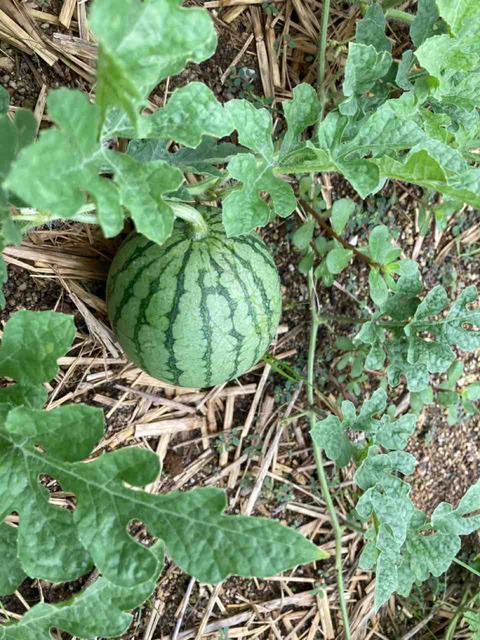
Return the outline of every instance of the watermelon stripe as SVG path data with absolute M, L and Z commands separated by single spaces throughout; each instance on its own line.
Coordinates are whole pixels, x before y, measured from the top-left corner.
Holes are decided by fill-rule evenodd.
M 239 240 L 238 245 L 245 245 L 257 255 L 263 258 L 265 264 L 270 267 L 277 277 L 278 272 L 272 256 L 268 251 L 268 248 L 258 236 L 257 238 L 250 236 L 243 236 L 237 239 Z M 270 313 L 268 317 L 272 320 L 271 324 L 272 338 L 274 337 L 274 333 L 277 327 L 277 321 L 271 311 L 271 307 L 274 302 L 271 296 L 269 296 Z M 254 274 L 256 285 L 258 276 L 256 271 Z M 237 253 L 240 260 L 242 260 L 242 256 Z M 265 291 L 265 287 L 259 290 Z
M 164 261 L 164 255 L 159 259 L 165 262 L 160 272 L 156 278 L 151 281 L 148 293 L 143 298 L 140 303 L 138 318 L 135 325 L 133 340 L 137 348 L 142 367 L 145 368 L 145 363 L 142 344 L 140 338 L 140 332 L 143 327 L 148 324 L 146 316 L 154 295 L 158 292 L 163 275 L 170 265 L 170 261 Z M 174 244 L 174 247 L 178 247 L 178 245 L 182 243 L 179 242 Z M 185 243 L 185 238 L 181 240 Z
M 268 294 L 266 290 L 263 282 L 258 276 L 257 272 L 251 269 L 250 263 L 241 256 L 230 247 L 228 243 L 223 240 L 221 240 L 222 245 L 234 256 L 247 271 L 251 273 L 255 284 L 258 288 L 262 299 L 262 303 L 265 307 L 269 309 L 269 314 L 273 313 L 272 312 L 272 298 Z
M 159 258 L 155 257 L 145 265 L 144 264 L 142 269 L 137 271 L 134 276 L 130 281 L 124 288 L 124 290 L 122 298 L 116 309 L 116 312 L 114 316 L 111 320 L 114 330 L 115 330 L 121 318 L 122 313 L 125 307 L 133 296 L 133 292 L 136 285 L 141 279 L 143 276 L 143 269 L 147 269 L 156 262 Z
M 276 265 L 271 255 L 268 251 L 263 242 L 257 238 L 250 236 L 245 236 L 238 238 L 239 244 L 244 244 L 248 246 L 253 250 L 255 254 L 259 255 L 264 258 L 264 260 L 272 269 L 277 270 Z
M 213 351 L 212 340 L 212 333 L 209 329 L 211 319 L 207 301 L 209 293 L 215 293 L 215 289 L 212 287 L 208 287 L 205 282 L 205 277 L 209 272 L 205 269 L 199 269 L 199 272 L 197 282 L 201 292 L 200 309 L 200 313 L 203 323 L 202 331 L 206 342 L 206 346 L 204 355 L 206 374 L 206 386 L 209 386 L 212 378 L 212 355 Z
M 225 238 L 225 234 L 223 233 L 220 232 L 222 231 L 209 230 L 209 237 L 218 239 L 220 240 Z
M 122 312 L 125 306 L 134 295 L 134 289 L 136 285 L 144 276 L 144 272 L 158 260 L 162 260 L 175 248 L 182 242 L 185 242 L 185 238 L 181 238 L 165 249 L 161 256 L 156 256 L 135 273 L 133 278 L 127 284 L 123 284 L 124 293 L 122 299 L 117 307 L 115 316 L 111 320 L 114 330 L 120 319 Z M 147 244 L 149 245 L 145 245 L 139 254 L 136 249 L 135 251 L 137 259 L 143 255 L 147 251 L 157 244 L 153 242 Z M 126 270 L 128 265 L 126 264 L 125 268 L 118 272 L 117 272 L 116 276 L 122 273 Z M 131 264 L 133 260 L 128 262 Z
M 171 373 L 174 384 L 178 384 L 179 379 L 183 372 L 178 366 L 175 355 L 175 338 L 173 334 L 174 325 L 179 313 L 180 307 L 180 301 L 186 290 L 185 285 L 186 267 L 193 251 L 194 245 L 193 241 L 191 241 L 184 255 L 177 280 L 177 286 L 172 309 L 168 315 L 168 327 L 165 333 L 165 347 L 169 355 L 168 360 L 168 367 Z
M 117 270 L 114 274 L 109 274 L 109 287 L 113 288 L 115 286 L 117 278 L 121 275 L 121 273 L 128 269 L 135 260 L 140 257 L 147 251 L 155 244 L 153 241 L 148 241 L 147 243 L 140 246 L 136 247 L 134 251 L 123 265 L 121 269 Z M 138 237 L 133 234 L 127 238 L 121 248 L 122 253 L 134 239 L 138 241 Z
M 235 357 L 231 374 L 229 375 L 230 379 L 234 377 L 239 370 L 239 361 L 241 353 L 241 348 L 243 337 L 235 328 L 235 314 L 239 305 L 232 297 L 228 289 L 222 284 L 220 279 L 222 274 L 224 271 L 212 255 L 210 255 L 210 265 L 214 268 L 218 278 L 216 290 L 226 299 L 229 309 L 229 318 L 232 324 L 232 328 L 229 332 L 229 335 L 233 337 L 236 341 L 237 348 L 235 350 Z
M 262 333 L 256 308 L 251 301 L 250 293 L 242 276 L 239 272 L 235 263 L 235 260 L 230 260 L 224 252 L 222 252 L 222 256 L 229 266 L 237 281 L 244 295 L 244 299 L 248 307 L 249 315 L 252 319 L 254 330 L 258 338 L 258 343 L 255 352 L 255 362 L 258 358 L 262 339 Z M 234 258 L 238 257 L 222 240 L 218 240 L 221 246 L 228 249 L 229 254 L 233 254 Z

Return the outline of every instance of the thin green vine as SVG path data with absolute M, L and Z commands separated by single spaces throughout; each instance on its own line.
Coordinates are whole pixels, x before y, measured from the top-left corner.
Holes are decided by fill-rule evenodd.
M 314 453 L 318 477 L 323 498 L 324 498 L 334 533 L 335 541 L 335 565 L 340 608 L 344 627 L 345 640 L 351 640 L 350 626 L 344 591 L 342 555 L 342 528 L 339 523 L 331 495 L 325 471 L 321 449 L 313 442 Z M 314 402 L 314 385 L 316 342 L 320 324 L 315 301 L 315 282 L 312 269 L 308 274 L 308 285 L 311 320 L 309 342 L 307 377 L 307 396 L 310 407 Z M 317 419 L 313 410 L 310 414 L 310 428 L 314 428 Z
M 321 112 L 319 120 L 316 126 L 318 127 L 323 118 L 326 100 L 324 85 L 325 77 L 326 58 L 327 36 L 330 7 L 330 0 L 324 0 L 323 4 L 321 28 L 319 36 L 318 47 L 318 64 L 317 87 L 317 94 L 321 104 Z
M 339 601 L 343 623 L 345 640 L 351 640 L 350 626 L 344 591 L 342 557 L 342 532 L 330 492 L 323 462 L 322 450 L 313 442 L 314 453 L 318 477 L 323 498 L 324 498 L 334 533 L 335 541 L 335 567 L 337 575 L 337 582 Z M 307 399 L 311 408 L 314 403 L 314 388 L 315 366 L 316 344 L 320 322 L 315 297 L 315 282 L 313 266 L 308 273 L 308 287 L 311 318 L 309 341 L 307 373 Z M 326 59 L 327 35 L 330 7 L 330 0 L 324 0 L 322 11 L 321 27 L 318 44 L 318 61 L 317 92 L 321 105 L 321 114 L 316 126 L 318 127 L 323 118 L 326 101 L 324 86 Z M 307 204 L 300 200 L 301 204 L 311 216 L 317 212 Z M 310 429 L 314 428 L 316 421 L 315 413 L 311 410 L 310 417 Z

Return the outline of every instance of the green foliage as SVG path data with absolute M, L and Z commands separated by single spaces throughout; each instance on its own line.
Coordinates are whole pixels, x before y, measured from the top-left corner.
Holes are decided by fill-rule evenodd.
M 366 535 L 368 543 L 363 550 L 359 565 L 362 569 L 376 569 L 375 598 L 375 610 L 379 609 L 395 592 L 407 597 L 415 581 L 426 581 L 430 575 L 438 577 L 446 571 L 460 549 L 460 535 L 467 535 L 480 527 L 480 517 L 472 515 L 480 508 L 480 480 L 469 489 L 455 509 L 449 503 L 442 503 L 436 508 L 429 521 L 423 513 L 415 508 L 410 497 L 410 486 L 400 477 L 410 475 L 414 470 L 415 458 L 403 450 L 415 428 L 415 415 L 406 414 L 394 419 L 386 413 L 387 397 L 384 389 L 378 389 L 363 404 L 358 413 L 351 402 L 343 401 L 341 409 L 342 418 L 332 415 L 316 423 L 311 435 L 317 446 L 324 450 L 327 457 L 340 466 L 345 466 L 354 460 L 356 465 L 355 482 L 363 492 L 355 508 L 359 517 L 370 525 Z M 351 432 L 356 437 L 352 441 Z
M 85 192 L 91 195 L 96 205 L 99 220 L 106 237 L 117 235 L 122 229 L 124 215 L 121 207 L 119 195 L 111 181 L 98 175 L 105 161 L 104 149 L 98 140 L 97 135 L 101 120 L 101 113 L 98 106 L 90 104 L 87 97 L 79 92 L 66 89 L 61 89 L 50 93 L 47 102 L 50 115 L 58 126 L 44 132 L 37 143 L 25 149 L 19 162 L 15 164 L 6 182 L 7 186 L 25 201 L 39 209 L 48 209 L 54 211 L 60 218 L 72 218 L 85 202 Z
M 332 206 L 331 215 L 331 224 L 333 229 L 337 234 L 341 235 L 350 218 L 353 214 L 355 210 L 355 204 L 352 200 L 345 198 L 334 201 Z
M 473 640 L 479 640 L 480 636 L 480 611 L 469 611 L 464 614 L 464 618 L 467 622 L 469 626 L 470 631 L 474 634 L 473 636 Z
M 143 163 L 137 162 L 131 155 L 106 152 L 106 158 L 114 172 L 114 183 L 118 188 L 118 197 L 121 204 L 129 210 L 137 230 L 151 240 L 160 244 L 166 241 L 172 232 L 175 215 L 172 208 L 165 200 L 165 194 L 173 192 L 180 187 L 183 181 L 183 176 L 181 171 L 162 160 Z
M 158 559 L 158 572 L 149 581 L 130 588 L 115 586 L 103 577 L 99 578 L 82 592 L 73 598 L 57 605 L 40 603 L 31 608 L 19 622 L 0 627 L 0 640 L 51 640 L 51 628 L 55 627 L 79 638 L 116 637 L 127 631 L 133 617 L 127 612 L 139 606 L 152 595 L 164 561 L 164 545 L 160 542 L 151 547 L 152 552 Z
M 449 424 L 453 425 L 462 420 L 465 415 L 471 415 L 476 414 L 478 410 L 475 404 L 480 398 L 480 384 L 476 382 L 459 389 L 460 380 L 463 374 L 464 364 L 460 361 L 454 361 L 448 370 L 446 380 L 436 385 L 435 392 L 431 387 L 427 387 L 423 392 L 415 393 L 411 403 L 412 407 L 418 415 L 425 405 L 435 402 L 447 410 L 447 419 Z
M 228 175 L 238 181 L 243 185 L 230 193 L 223 201 L 223 219 L 228 237 L 247 233 L 257 227 L 266 225 L 272 217 L 271 206 L 260 196 L 263 191 L 270 195 L 274 212 L 283 217 L 290 215 L 296 206 L 296 200 L 291 186 L 274 173 L 282 160 L 291 156 L 299 145 L 299 139 L 305 128 L 313 124 L 318 119 L 320 108 L 314 89 L 308 85 L 301 85 L 295 88 L 292 100 L 283 103 L 288 129 L 281 146 L 280 150 L 276 153 L 272 135 L 272 119 L 269 111 L 263 108 L 257 110 L 248 100 L 232 100 L 225 105 L 238 134 L 238 139 L 240 144 L 255 152 L 234 157 L 227 166 Z
M 239 235 L 268 223 L 275 214 L 286 217 L 295 209 L 294 192 L 283 174 L 333 170 L 344 175 L 363 198 L 379 190 L 388 178 L 401 179 L 442 193 L 457 205 L 466 202 L 480 207 L 480 174 L 473 162 L 480 131 L 477 85 L 480 77 L 476 64 L 480 8 L 464 0 L 456 13 L 442 0 L 421 0 L 410 31 L 416 49 L 405 51 L 400 62 L 393 59 L 391 42 L 386 33 L 386 19 L 380 4 L 371 4 L 357 25 L 355 41 L 349 44 L 343 87 L 344 98 L 321 123 L 312 141 L 302 141 L 304 130 L 317 124 L 322 110 L 313 87 L 303 84 L 294 88 L 292 100 L 282 103 L 287 127 L 280 144 L 273 142 L 271 112 L 244 99 L 221 105 L 206 86 L 195 81 L 174 92 L 165 106 L 149 116 L 141 113 L 151 89 L 164 78 L 180 72 L 188 61 L 200 62 L 213 53 L 217 39 L 207 12 L 196 8 L 184 8 L 168 0 L 150 0 L 141 4 L 128 0 L 120 19 L 110 19 L 115 13 L 114 0 L 95 0 L 90 13 L 90 24 L 100 43 L 95 104 L 90 104 L 77 92 L 63 90 L 51 92 L 48 108 L 58 128 L 42 133 L 38 142 L 10 160 L 1 178 L 2 183 L 29 205 L 54 217 L 75 219 L 87 204 L 93 207 L 105 234 L 112 237 L 121 231 L 125 212 L 133 218 L 139 230 L 157 243 L 171 234 L 174 198 L 194 201 L 203 194 L 185 190 L 181 173 L 175 175 L 164 165 L 139 167 L 105 151 L 108 139 L 117 136 L 142 139 L 131 146 L 131 156 L 142 164 L 163 160 L 181 171 L 205 172 L 232 181 L 223 194 L 224 221 L 228 236 Z M 381 269 L 370 275 L 372 299 L 381 305 L 392 285 Z M 210 138 L 222 138 L 236 130 L 243 154 L 216 153 Z M 347 259 L 337 251 L 329 260 L 336 274 Z M 171 140 L 188 148 L 172 154 L 159 151 Z M 332 284 L 328 264 L 318 271 L 325 284 Z M 343 213 L 332 216 L 333 229 L 341 229 Z M 148 160 L 144 149 L 156 149 L 155 159 Z M 167 190 L 158 192 L 150 186 L 158 181 Z M 114 183 L 104 176 L 107 171 L 115 174 Z M 225 174 L 215 168 L 228 162 Z M 147 192 L 146 202 L 142 203 L 143 191 Z
M 399 277 L 394 284 L 395 290 L 388 294 L 371 320 L 364 324 L 358 336 L 361 341 L 370 346 L 366 366 L 375 370 L 381 369 L 386 358 L 388 362 L 387 369 L 389 383 L 394 386 L 398 385 L 402 376 L 406 378 L 409 391 L 420 392 L 428 386 L 431 374 L 446 372 L 456 359 L 452 346 L 456 346 L 466 351 L 472 351 L 480 347 L 480 337 L 477 329 L 480 325 L 480 314 L 478 308 L 469 308 L 477 299 L 476 287 L 471 286 L 464 289 L 455 302 L 451 306 L 445 289 L 438 285 L 428 292 L 422 300 L 419 296 L 423 287 L 416 263 L 407 260 L 398 263 Z
M 58 371 L 57 359 L 70 349 L 75 333 L 72 317 L 54 312 L 19 311 L 5 325 L 0 353 L 0 374 L 14 379 L 17 383 L 0 390 L 0 482 L 3 489 L 0 501 L 0 522 L 14 511 L 20 516 L 17 530 L 6 524 L 0 524 L 0 545 L 3 561 L 0 573 L 0 593 L 11 593 L 26 575 L 56 582 L 74 580 L 96 565 L 103 577 L 71 602 L 59 607 L 41 604 L 34 607 L 18 624 L 0 628 L 0 638 L 19 638 L 47 637 L 52 625 L 81 637 L 117 635 L 125 630 L 131 618 L 123 612 L 137 606 L 150 595 L 163 565 L 163 542 L 148 548 L 138 542 L 127 532 L 128 523 L 135 519 L 144 522 L 151 534 L 165 542 L 169 554 L 181 568 L 192 573 L 202 582 L 220 582 L 230 573 L 267 576 L 297 564 L 323 558 L 327 555 L 295 531 L 283 527 L 274 520 L 225 515 L 226 498 L 222 490 L 200 489 L 189 492 L 154 495 L 137 489 L 155 480 L 159 472 L 158 457 L 150 451 L 134 447 L 103 454 L 87 464 L 83 463 L 104 433 L 102 410 L 84 405 L 63 406 L 49 411 L 42 410 L 46 393 L 41 385 L 55 377 Z M 50 503 L 48 490 L 38 481 L 45 474 L 56 479 L 64 490 L 75 495 L 76 508 L 73 512 Z
M 21 562 L 17 556 L 17 534 L 15 528 L 3 522 L 0 526 L 0 550 L 3 561 L 0 570 L 0 596 L 12 594 L 24 580 L 26 575 L 22 568 Z
M 296 181 L 303 173 L 335 172 L 345 177 L 362 198 L 378 192 L 388 179 L 401 180 L 444 195 L 434 212 L 439 225 L 465 203 L 480 209 L 480 170 L 477 165 L 480 134 L 480 4 L 475 0 L 420 0 L 409 30 L 413 46 L 395 60 L 382 5 L 370 3 L 348 47 L 342 93 L 325 118 L 315 90 L 305 83 L 294 88 L 292 99 L 285 102 L 274 138 L 272 110 L 243 98 L 222 105 L 205 85 L 194 82 L 174 91 L 167 103 L 151 115 L 143 112 L 155 84 L 214 54 L 217 35 L 205 9 L 181 6 L 180 0 L 125 0 L 119 14 L 116 0 L 93 0 L 88 20 L 99 44 L 95 102 L 76 90 L 52 90 L 46 103 L 54 125 L 36 138 L 37 124 L 31 112 L 19 109 L 10 120 L 8 92 L 0 88 L 0 247 L 22 241 L 17 221 L 45 222 L 56 218 L 98 222 L 107 238 L 121 233 L 127 215 L 146 238 L 160 245 L 169 239 L 181 201 L 199 204 L 221 199 L 226 236 L 242 235 L 296 210 Z M 17 624 L 0 628 L 0 638 L 48 638 L 51 625 L 76 636 L 122 634 L 131 621 L 126 612 L 149 596 L 163 564 L 163 546 L 141 546 L 126 532 L 129 521 L 139 519 L 163 542 L 174 561 L 201 580 L 215 582 L 232 573 L 263 576 L 324 555 L 297 534 L 272 521 L 224 515 L 225 495 L 213 488 L 172 495 L 152 495 L 138 489 L 153 480 L 159 471 L 157 457 L 139 448 L 107 453 L 85 465 L 102 433 L 102 417 L 97 410 L 79 405 L 44 412 L 46 393 L 42 384 L 56 377 L 58 357 L 67 351 L 75 336 L 72 320 L 60 315 L 19 312 L 5 327 L 0 354 L 0 373 L 16 382 L 0 390 L 0 477 L 4 490 L 0 503 L 2 518 L 16 511 L 21 516 L 18 529 L 0 524 L 0 547 L 7 564 L 0 571 L 0 592 L 9 593 L 25 575 L 52 580 L 74 580 L 96 564 L 103 576 L 77 598 L 61 607 L 38 604 Z M 347 237 L 357 212 L 351 199 L 338 199 L 328 211 L 313 182 L 300 177 L 298 193 L 312 202 L 313 214 L 293 235 L 293 244 L 302 254 L 299 268 L 327 287 L 357 258 L 367 264 L 374 311 L 358 318 L 361 328 L 355 340 L 336 345 L 348 353 L 336 363 L 340 372 L 349 367 L 352 381 L 347 390 L 359 397 L 365 369 L 386 370 L 385 387 L 406 380 L 415 412 L 434 401 L 447 408 L 450 423 L 476 411 L 480 383 L 460 387 L 463 371 L 455 352 L 480 348 L 480 315 L 475 287 L 467 287 L 452 301 L 442 285 L 425 292 L 416 263 L 403 259 L 388 226 L 370 226 L 368 241 L 352 247 Z M 459 549 L 461 536 L 478 528 L 479 484 L 472 486 L 457 507 L 441 504 L 429 520 L 413 507 L 404 477 L 413 471 L 414 459 L 402 450 L 415 425 L 411 414 L 394 418 L 380 389 L 357 411 L 351 402 L 344 402 L 339 413 L 318 422 L 311 436 L 340 467 L 356 462 L 355 480 L 363 492 L 356 511 L 371 523 L 361 565 L 377 567 L 376 609 L 394 592 L 407 595 L 413 583 L 444 572 Z M 38 476 L 48 474 L 77 497 L 75 512 L 53 506 Z M 235 72 L 236 96 L 253 98 L 250 79 Z M 117 151 L 117 137 L 130 139 L 127 154 Z M 446 379 L 431 389 L 430 376 L 447 372 Z M 187 172 L 206 177 L 191 185 Z M 274 16 L 277 7 L 267 1 L 263 9 Z M 0 262 L 0 283 L 6 280 L 6 265 Z M 283 368 L 282 374 L 294 382 L 299 378 Z M 233 133 L 235 144 L 218 140 Z
M 329 273 L 334 275 L 338 274 L 346 268 L 350 261 L 353 255 L 353 251 L 346 249 L 340 245 L 335 245 L 333 249 L 327 254 L 326 261 L 327 266 Z
M 370 5 L 363 20 L 357 23 L 356 41 L 349 45 L 343 89 L 345 100 L 339 104 L 338 111 L 330 112 L 319 128 L 316 144 L 307 144 L 303 154 L 296 159 L 297 171 L 337 171 L 345 176 L 362 198 L 377 191 L 388 178 L 396 178 L 438 191 L 454 199 L 478 207 L 480 202 L 479 170 L 472 166 L 469 151 L 477 146 L 479 132 L 478 93 L 479 72 L 476 64 L 480 18 L 479 4 L 462 2 L 458 15 L 449 8 L 449 3 L 439 2 L 438 10 L 434 0 L 419 2 L 418 14 L 411 27 L 412 38 L 419 49 L 405 52 L 400 65 L 393 61 L 390 43 L 385 34 L 385 20 L 380 4 Z M 424 70 L 414 69 L 413 54 Z M 450 24 L 451 33 L 447 35 L 445 22 Z M 294 165 L 284 169 L 294 172 Z M 438 19 L 439 13 L 446 21 Z
M 397 261 L 401 253 L 401 249 L 391 244 L 392 239 L 389 229 L 383 225 L 376 226 L 371 230 L 368 240 L 368 245 L 356 248 L 340 237 L 345 230 L 350 220 L 354 217 L 355 203 L 347 197 L 334 202 L 331 208 L 326 213 L 330 219 L 331 231 L 326 232 L 333 235 L 334 239 L 329 240 L 324 236 L 314 237 L 317 219 L 313 218 L 309 220 L 296 231 L 292 239 L 293 243 L 300 251 L 304 252 L 304 256 L 300 264 L 300 272 L 306 272 L 315 264 L 315 258 L 319 259 L 320 263 L 315 270 L 315 277 L 322 280 L 323 285 L 329 287 L 333 284 L 334 276 L 344 271 L 354 258 L 355 250 L 360 257 L 366 256 L 369 267 L 369 286 L 371 299 L 380 307 L 384 305 L 388 298 L 389 290 L 396 291 L 396 285 L 393 276 L 400 270 L 400 265 Z M 314 253 L 311 246 L 315 246 Z
M 179 169 L 184 173 L 188 172 L 210 176 L 217 178 L 222 178 L 223 174 L 216 166 L 223 164 L 239 153 L 245 152 L 242 148 L 230 143 L 217 143 L 211 138 L 207 137 L 194 149 L 183 147 L 175 152 L 167 151 L 167 145 L 165 141 L 151 139 L 133 140 L 129 143 L 128 154 L 141 163 L 161 160 Z
M 6 325 L 3 334 L 2 343 L 0 349 L 0 375 L 11 378 L 22 384 L 39 384 L 52 380 L 58 373 L 57 359 L 67 352 L 74 340 L 75 332 L 72 320 L 69 316 L 53 312 L 36 313 L 22 310 L 16 313 Z M 10 395 L 13 387 L 2 390 Z M 13 389 L 19 389 L 17 384 Z
M 138 127 L 140 134 L 144 132 L 138 112 L 145 105 L 148 94 L 157 83 L 182 71 L 188 61 L 199 63 L 212 55 L 216 47 L 216 34 L 207 13 L 199 9 L 186 9 L 180 6 L 180 2 L 165 0 L 148 0 L 139 4 L 136 0 L 126 0 L 119 14 L 116 0 L 95 0 L 89 15 L 89 23 L 100 44 L 97 72 L 96 100 L 103 117 L 112 106 L 123 110 Z
M 197 82 L 192 82 L 182 88 L 174 91 L 165 107 L 156 111 L 148 120 L 149 132 L 145 137 L 161 140 L 173 139 L 177 142 L 191 148 L 197 148 L 202 141 L 203 136 L 210 136 L 221 138 L 230 134 L 233 129 L 233 123 L 226 109 L 219 103 L 211 90 L 204 84 Z
M 9 109 L 10 98 L 9 94 L 5 88 L 4 87 L 0 85 L 0 116 L 2 116 L 8 113 Z

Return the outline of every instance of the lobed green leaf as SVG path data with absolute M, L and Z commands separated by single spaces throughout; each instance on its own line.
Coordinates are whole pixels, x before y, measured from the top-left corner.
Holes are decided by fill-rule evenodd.
M 216 98 L 213 92 L 205 85 L 199 82 L 191 82 L 184 87 L 175 90 L 164 108 L 159 109 L 148 119 L 149 129 L 148 133 L 145 137 L 163 140 L 173 140 L 188 147 L 197 148 L 205 135 L 221 138 L 230 134 L 233 129 L 233 123 L 228 111 Z
M 127 154 L 113 153 L 107 153 L 106 158 L 114 173 L 114 180 L 117 185 L 121 204 L 129 210 L 134 221 L 137 230 L 151 240 L 159 244 L 163 244 L 172 233 L 175 216 L 171 207 L 164 197 L 166 193 L 172 192 L 179 188 L 185 179 L 180 170 L 163 161 L 157 161 L 142 163 Z
M 303 83 L 294 87 L 293 94 L 293 100 L 283 102 L 283 106 L 287 127 L 287 131 L 282 142 L 280 152 L 280 156 L 284 156 L 291 151 L 299 142 L 300 137 L 302 133 L 308 126 L 312 126 L 318 121 L 321 111 L 321 106 L 316 94 L 315 89 L 309 84 Z
M 51 630 L 54 627 L 79 638 L 116 637 L 126 632 L 132 621 L 132 616 L 127 612 L 141 605 L 154 591 L 157 579 L 163 566 L 164 548 L 162 543 L 156 543 L 151 549 L 158 559 L 158 572 L 150 581 L 129 588 L 121 587 L 111 584 L 102 576 L 82 592 L 71 599 L 57 605 L 40 603 L 31 608 L 18 623 L 0 626 L 0 640 L 52 640 Z
M 147 162 L 161 160 L 176 168 L 180 169 L 183 173 L 188 172 L 207 175 L 220 178 L 224 175 L 216 166 L 227 162 L 234 156 L 245 151 L 241 148 L 230 143 L 218 143 L 207 137 L 195 149 L 181 148 L 175 152 L 167 151 L 167 142 L 149 139 L 133 140 L 129 143 L 128 154 L 139 162 Z
M 215 51 L 217 39 L 213 25 L 207 12 L 199 8 L 183 8 L 179 0 L 146 0 L 140 3 L 135 0 L 123 0 L 120 12 L 117 0 L 95 0 L 89 15 L 89 23 L 100 44 L 97 72 L 96 101 L 100 108 L 103 120 L 110 107 L 117 107 L 126 112 L 134 125 L 141 128 L 140 109 L 145 105 L 148 94 L 155 85 L 170 76 L 179 73 L 189 61 L 199 63 L 211 56 Z
M 228 171 L 230 176 L 241 182 L 242 186 L 231 192 L 223 201 L 223 221 L 228 237 L 248 233 L 257 227 L 266 225 L 271 219 L 271 210 L 269 205 L 261 196 L 262 192 L 268 193 L 271 199 L 274 211 L 283 218 L 290 215 L 296 207 L 296 199 L 291 186 L 284 180 L 274 175 L 272 167 L 251 154 L 236 155 L 228 164 Z
M 0 523 L 0 551 L 2 562 L 0 565 L 0 596 L 10 595 L 17 589 L 26 577 L 19 559 L 17 556 L 17 533 L 15 528 L 5 523 Z
M 6 323 L 0 350 L 0 375 L 9 377 L 19 382 L 24 383 L 38 384 L 52 380 L 58 372 L 57 359 L 65 354 L 73 342 L 75 334 L 75 329 L 72 317 L 51 311 L 39 312 L 20 310 Z M 23 394 L 28 393 L 28 387 L 22 387 L 16 386 L 15 390 L 10 387 L 4 390 L 2 400 L 11 402 L 12 394 Z M 42 399 L 44 392 L 40 392 Z
M 34 208 L 51 210 L 59 217 L 72 218 L 86 202 L 86 194 L 90 194 L 95 202 L 100 223 L 107 238 L 116 235 L 122 230 L 124 216 L 117 191 L 111 181 L 99 176 L 104 160 L 103 150 L 97 139 L 97 134 L 101 120 L 100 109 L 95 105 L 90 104 L 87 97 L 80 92 L 67 89 L 60 89 L 50 93 L 47 100 L 49 112 L 58 127 L 44 131 L 36 144 L 24 149 L 14 166 L 7 180 L 7 186 Z

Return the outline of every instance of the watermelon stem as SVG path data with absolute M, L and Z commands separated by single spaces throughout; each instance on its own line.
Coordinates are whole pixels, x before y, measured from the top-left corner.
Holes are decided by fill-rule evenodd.
M 209 231 L 208 224 L 200 213 L 191 206 L 176 202 L 169 202 L 175 216 L 184 220 L 191 226 L 194 239 L 201 239 L 207 237 Z

